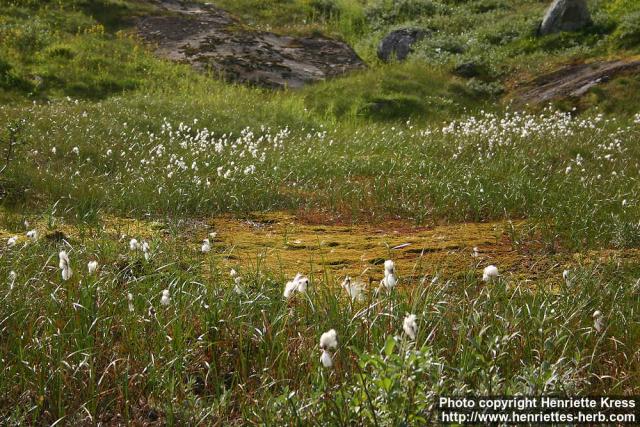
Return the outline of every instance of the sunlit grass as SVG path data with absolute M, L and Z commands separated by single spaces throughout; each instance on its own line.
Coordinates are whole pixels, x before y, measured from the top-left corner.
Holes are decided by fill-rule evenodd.
M 633 54 L 613 42 L 637 37 L 631 17 L 617 28 L 630 1 L 616 1 L 594 14 L 596 25 L 584 32 L 534 38 L 531 32 L 543 3 L 494 1 L 384 1 L 326 0 L 278 2 L 249 0 L 218 2 L 260 29 L 307 35 L 319 33 L 348 40 L 371 68 L 294 92 L 275 92 L 230 84 L 154 57 L 128 30 L 131 17 L 152 11 L 150 4 L 120 0 L 6 1 L 0 5 L 0 202 L 0 425 L 166 424 L 171 425 L 310 425 L 423 425 L 433 420 L 437 395 L 636 395 L 640 394 L 639 251 L 640 240 L 639 147 L 640 120 L 624 80 L 614 80 L 576 103 L 584 110 L 601 106 L 619 116 L 565 114 L 549 109 L 534 114 L 506 111 L 497 101 L 504 82 L 574 59 Z M 378 64 L 374 50 L 384 33 L 406 25 L 434 29 L 407 64 Z M 452 75 L 452 68 L 464 61 L 478 62 L 483 75 L 470 80 Z M 335 329 L 337 344 L 320 336 Z M 294 278 L 297 272 L 309 278 L 302 286 Z
M 98 231 L 57 243 L 44 236 L 34 243 L 21 238 L 17 246 L 1 249 L 0 277 L 9 278 L 2 295 L 0 356 L 2 360 L 0 414 L 10 424 L 121 422 L 161 420 L 174 425 L 248 420 L 258 423 L 285 423 L 293 417 L 307 423 L 314 419 L 377 423 L 422 423 L 429 418 L 437 394 L 637 394 L 640 360 L 636 344 L 639 338 L 637 268 L 634 263 L 611 263 L 572 268 L 566 282 L 559 273 L 554 285 L 532 285 L 504 276 L 487 284 L 481 281 L 483 261 L 479 260 L 454 277 L 403 279 L 408 272 L 399 270 L 400 284 L 391 292 L 376 293 L 377 284 L 365 285 L 363 299 L 355 301 L 322 271 L 314 273 L 306 290 L 285 300 L 281 294 L 291 271 L 277 272 L 277 264 L 239 270 L 239 290 L 228 270 L 216 263 L 213 253 L 202 254 L 197 243 L 185 243 L 178 235 L 149 239 L 151 258 L 129 247 L 129 239 Z M 321 367 L 320 334 L 335 328 L 338 344 L 332 352 L 333 368 Z M 74 272 L 70 280 L 63 280 L 57 259 L 59 249 L 66 249 Z M 416 314 L 417 335 L 413 341 L 402 328 L 406 313 Z M 597 332 L 591 315 L 598 309 L 603 313 L 604 329 Z M 90 275 L 87 264 L 97 259 L 98 270 Z M 163 289 L 168 291 L 168 304 L 162 305 Z
M 597 115 L 577 119 L 563 113 L 482 115 L 436 125 L 418 126 L 409 122 L 392 126 L 325 123 L 299 116 L 270 113 L 268 106 L 258 107 L 247 128 L 240 122 L 220 128 L 218 124 L 244 104 L 230 102 L 227 110 L 205 111 L 179 104 L 170 115 L 165 105 L 173 101 L 163 97 L 153 100 L 148 98 L 118 99 L 97 105 L 70 102 L 1 109 L 7 123 L 19 118 L 25 123 L 2 182 L 5 206 L 68 209 L 80 222 L 108 213 L 142 216 L 194 216 L 236 212 L 287 210 L 326 211 L 351 221 L 380 221 L 398 216 L 419 223 L 530 219 L 550 247 L 636 246 L 639 219 L 638 167 L 627 159 L 637 158 L 638 120 L 616 120 Z M 141 114 L 138 104 L 147 101 L 148 109 Z M 262 115 L 266 125 L 257 121 Z

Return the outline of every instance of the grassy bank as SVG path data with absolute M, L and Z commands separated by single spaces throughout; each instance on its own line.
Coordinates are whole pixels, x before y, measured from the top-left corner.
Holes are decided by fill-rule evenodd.
M 486 253 L 474 259 L 468 251 L 456 275 L 440 274 L 417 253 L 412 263 L 399 266 L 400 285 L 392 292 L 375 295 L 376 284 L 364 284 L 362 298 L 351 301 L 328 270 L 307 270 L 312 280 L 306 291 L 284 300 L 282 291 L 291 271 L 279 271 L 277 264 L 263 265 L 258 257 L 241 268 L 230 256 L 233 250 L 224 231 L 201 222 L 167 230 L 168 223 L 117 222 L 76 228 L 61 224 L 31 223 L 41 234 L 36 242 L 20 234 L 16 246 L 0 248 L 0 277 L 4 277 L 0 381 L 0 416 L 7 425 L 124 423 L 189 424 L 273 424 L 325 422 L 335 424 L 422 424 L 432 419 L 437 395 L 638 394 L 640 361 L 637 346 L 640 326 L 632 313 L 638 312 L 637 262 L 620 256 L 598 263 L 589 258 L 571 264 L 566 282 L 558 272 L 537 270 L 538 277 L 548 277 L 547 283 L 523 281 L 505 273 L 491 284 L 480 281 L 483 266 L 500 260 Z M 322 332 L 336 329 L 339 346 L 332 352 L 333 368 L 322 368 L 318 343 Z M 68 254 L 73 274 L 68 281 L 61 280 L 57 252 L 63 248 Z M 198 240 L 213 230 L 220 231 L 209 254 L 200 253 Z M 413 340 L 402 328 L 406 313 L 417 314 L 417 336 Z M 149 242 L 149 251 L 130 250 L 129 238 Z M 603 313 L 603 324 L 595 325 L 592 315 L 597 309 Z M 47 228 L 64 230 L 65 241 L 58 240 Z M 382 265 L 371 265 L 371 275 L 382 277 Z M 88 261 L 100 262 L 94 274 L 87 271 Z M 228 268 L 235 267 L 240 278 L 235 284 Z M 166 306 L 160 300 L 165 288 L 169 292 Z
M 546 6 L 538 1 L 507 2 L 498 0 L 440 1 L 419 0 L 387 1 L 320 0 L 268 1 L 245 0 L 214 3 L 230 10 L 254 28 L 305 35 L 321 33 L 348 41 L 369 65 L 369 70 L 296 92 L 274 95 L 255 90 L 255 98 L 275 101 L 273 108 L 286 108 L 290 98 L 300 100 L 315 116 L 337 120 L 405 120 L 412 117 L 436 122 L 444 116 L 482 108 L 494 110 L 504 95 L 509 95 L 517 82 L 524 81 L 569 62 L 633 56 L 638 53 L 637 40 L 640 33 L 637 18 L 640 8 L 634 1 L 590 2 L 594 24 L 582 31 L 539 37 L 534 33 Z M 66 97 L 96 101 L 133 92 L 146 93 L 158 89 L 171 90 L 177 80 L 197 85 L 200 93 L 213 88 L 196 84 L 200 77 L 183 67 L 156 59 L 148 48 L 139 43 L 133 29 L 137 17 L 162 12 L 153 3 L 120 0 L 20 2 L 5 0 L 0 5 L 0 89 L 0 102 L 39 101 Z M 405 27 L 420 28 L 429 35 L 414 47 L 410 64 L 380 64 L 375 53 L 380 40 L 391 30 Z M 638 112 L 630 95 L 618 88 L 619 78 L 592 91 L 584 102 L 562 103 L 563 108 L 593 109 L 602 106 L 608 111 L 623 114 Z M 470 64 L 473 76 L 459 77 L 455 71 L 460 64 Z M 637 84 L 636 77 L 624 77 L 627 84 Z

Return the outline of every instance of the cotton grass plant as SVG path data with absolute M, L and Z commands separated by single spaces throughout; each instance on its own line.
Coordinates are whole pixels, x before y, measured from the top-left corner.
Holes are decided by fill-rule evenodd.
M 271 123 L 220 130 L 216 117 L 193 111 L 184 116 L 160 113 L 156 105 L 146 117 L 140 115 L 134 102 L 118 98 L 99 105 L 70 102 L 34 105 L 18 110 L 3 106 L 0 115 L 8 120 L 18 113 L 27 120 L 22 132 L 25 148 L 4 173 L 16 184 L 15 202 L 21 203 L 18 188 L 26 185 L 41 207 L 62 203 L 81 217 L 99 212 L 142 215 L 191 215 L 283 209 L 322 210 L 358 221 L 399 216 L 423 223 L 434 221 L 467 221 L 527 218 L 550 246 L 561 244 L 578 248 L 610 244 L 620 247 L 635 246 L 640 216 L 637 189 L 638 169 L 632 159 L 638 157 L 637 138 L 640 122 L 633 119 L 614 119 L 601 115 L 577 117 L 551 110 L 537 114 L 516 112 L 498 113 L 481 112 L 444 123 L 358 126 L 317 122 L 298 127 Z M 72 147 L 79 147 L 79 154 L 72 154 Z
M 572 266 L 571 291 L 563 291 L 561 274 L 554 274 L 558 282 L 533 288 L 515 278 L 502 277 L 510 286 L 497 286 L 481 281 L 482 270 L 471 263 L 464 275 L 443 275 L 431 284 L 429 267 L 414 267 L 419 276 L 406 277 L 392 292 L 375 294 L 375 284 L 364 285 L 364 300 L 352 300 L 336 280 L 315 271 L 304 298 L 283 299 L 280 274 L 264 265 L 260 270 L 242 269 L 242 293 L 234 292 L 234 279 L 227 269 L 211 271 L 208 257 L 183 245 L 178 235 L 162 240 L 162 250 L 143 263 L 114 237 L 101 235 L 74 241 L 69 261 L 74 264 L 100 259 L 100 275 L 78 270 L 65 281 L 44 238 L 19 250 L 5 248 L 0 259 L 0 275 L 17 278 L 11 290 L 4 293 L 0 385 L 12 405 L 0 405 L 3 417 L 21 423 L 54 422 L 62 418 L 71 422 L 147 420 L 154 416 L 174 425 L 219 419 L 232 423 L 240 418 L 258 423 L 277 424 L 293 418 L 306 422 L 317 419 L 386 424 L 402 422 L 423 423 L 430 416 L 435 394 L 488 394 L 543 393 L 625 394 L 638 392 L 639 355 L 636 349 L 640 328 L 633 315 L 639 308 L 635 296 L 638 270 L 631 264 L 612 263 L 588 267 Z M 596 331 L 593 312 L 617 313 L 606 318 L 606 326 Z M 338 347 L 332 339 L 317 340 L 333 328 Z

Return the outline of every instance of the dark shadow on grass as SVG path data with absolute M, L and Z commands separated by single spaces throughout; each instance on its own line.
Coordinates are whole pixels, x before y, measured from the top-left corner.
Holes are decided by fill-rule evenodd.
M 107 31 L 113 32 L 133 26 L 136 18 L 148 13 L 152 13 L 154 9 L 152 5 L 146 1 L 140 0 L 133 2 L 128 1 L 100 0 L 86 0 L 80 3 L 80 7 L 85 14 L 89 15 L 102 25 L 104 26 Z

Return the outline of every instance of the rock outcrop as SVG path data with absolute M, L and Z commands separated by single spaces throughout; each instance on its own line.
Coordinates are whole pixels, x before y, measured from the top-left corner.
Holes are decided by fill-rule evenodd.
M 163 0 L 157 2 L 163 13 L 139 19 L 137 26 L 138 32 L 145 41 L 155 46 L 158 55 L 172 60 L 189 64 L 202 71 L 212 71 L 230 80 L 272 88 L 297 88 L 309 83 L 320 81 L 355 70 L 365 68 L 365 64 L 348 45 L 340 41 L 324 37 L 293 37 L 249 29 L 230 14 L 209 4 L 188 3 L 175 0 Z
M 427 34 L 425 30 L 410 28 L 406 28 L 393 31 L 383 38 L 378 47 L 377 54 L 380 59 L 386 62 L 394 60 L 400 61 L 404 61 L 411 52 L 412 46 L 417 42 L 424 38 Z
M 538 31 L 539 35 L 545 35 L 565 31 L 575 31 L 585 27 L 591 24 L 591 17 L 587 5 L 586 0 L 555 0 L 547 10 Z
M 543 104 L 565 98 L 580 97 L 588 92 L 592 88 L 623 74 L 640 74 L 640 60 L 615 60 L 615 61 L 599 62 L 584 64 L 571 65 L 546 75 L 541 76 L 525 84 L 522 90 L 517 91 L 514 99 L 516 107 L 528 104 Z

